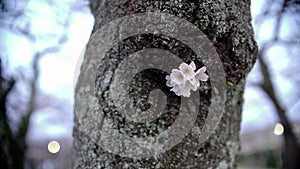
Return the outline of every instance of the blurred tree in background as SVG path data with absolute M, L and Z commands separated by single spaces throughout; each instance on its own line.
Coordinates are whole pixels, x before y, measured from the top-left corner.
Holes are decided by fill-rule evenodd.
M 299 76 L 300 72 L 296 70 L 299 66 L 300 24 L 300 0 L 280 0 L 278 1 L 266 0 L 264 7 L 259 16 L 254 20 L 257 22 L 258 28 L 257 32 L 258 36 L 263 36 L 260 33 L 260 26 L 269 21 L 272 20 L 273 25 L 269 28 L 270 35 L 267 39 L 260 41 L 259 45 L 258 62 L 263 79 L 262 81 L 257 84 L 266 94 L 270 100 L 272 102 L 278 117 L 279 121 L 284 127 L 282 153 L 283 168 L 290 169 L 295 169 L 300 168 L 300 145 L 296 135 L 295 130 L 291 125 L 291 120 L 287 116 L 287 110 L 289 109 L 299 101 L 300 93 L 297 94 L 297 99 L 293 102 L 291 107 L 287 107 L 279 96 L 280 91 L 276 90 L 274 74 L 276 71 L 276 67 L 271 65 L 274 58 L 268 52 L 274 48 L 280 46 L 284 48 L 288 51 L 286 56 L 282 56 L 282 60 L 292 60 L 296 65 L 290 64 L 289 72 L 297 72 L 295 73 L 290 73 L 290 77 L 287 76 L 289 80 L 296 82 L 296 84 L 300 85 Z M 282 73 L 282 77 L 286 74 Z M 298 52 L 292 52 L 293 50 Z
M 249 74 L 246 85 L 246 101 L 249 96 L 254 95 L 252 99 L 257 101 L 251 104 L 252 107 L 248 106 L 244 107 L 244 113 L 248 113 L 250 118 L 252 114 L 259 114 L 261 121 L 267 123 L 274 121 L 271 125 L 276 127 L 268 128 L 256 132 L 261 134 L 250 133 L 247 137 L 242 139 L 249 144 L 245 139 L 251 139 L 251 137 L 260 137 L 252 140 L 261 140 L 255 142 L 258 148 L 246 156 L 242 155 L 241 163 L 246 162 L 248 166 L 255 167 L 282 168 L 299 168 L 299 133 L 299 120 L 300 90 L 299 86 L 300 82 L 299 70 L 300 58 L 299 51 L 300 37 L 300 10 L 299 1 L 295 0 L 276 0 L 278 1 L 266 0 L 262 1 L 252 0 L 252 12 L 255 37 L 259 47 L 258 59 L 251 73 Z M 283 127 L 280 134 L 276 133 L 277 126 Z M 274 113 L 274 118 L 270 120 L 270 113 Z M 282 143 L 281 149 L 274 149 Z M 262 150 L 257 150 L 263 147 L 269 147 Z M 253 129 L 257 124 L 253 123 Z M 244 145 L 248 151 L 247 145 Z
M 62 27 L 61 31 L 53 30 L 50 32 L 37 31 L 36 27 L 34 10 L 30 10 L 29 5 L 32 2 L 27 0 L 18 1 L 0 0 L 0 15 L 1 35 L 2 45 L 9 41 L 6 37 L 5 31 L 14 34 L 30 45 L 23 47 L 18 46 L 14 48 L 14 42 L 8 42 L 14 51 L 20 51 L 20 53 L 25 55 L 19 58 L 26 57 L 25 52 L 23 53 L 24 48 L 31 48 L 32 57 L 29 58 L 29 63 L 26 67 L 20 68 L 15 72 L 9 72 L 9 65 L 13 61 L 9 58 L 11 54 L 2 49 L 0 56 L 0 119 L 0 134 L 1 138 L 0 147 L 0 168 L 11 169 L 21 169 L 29 166 L 26 157 L 27 144 L 26 140 L 32 114 L 40 108 L 39 105 L 40 101 L 38 95 L 41 95 L 41 91 L 39 86 L 40 70 L 40 61 L 43 56 L 53 53 L 57 53 L 61 47 L 66 41 L 66 33 L 68 26 L 68 18 L 62 18 L 52 21 L 57 23 Z M 49 6 L 53 5 L 53 1 L 46 1 Z M 61 11 L 62 13 L 66 13 L 68 16 L 68 11 Z M 52 13 L 55 15 L 59 15 L 59 13 Z M 41 25 L 44 27 L 50 25 Z

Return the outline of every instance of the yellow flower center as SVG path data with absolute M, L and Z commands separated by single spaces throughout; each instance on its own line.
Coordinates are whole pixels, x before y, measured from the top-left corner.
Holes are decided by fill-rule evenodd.
M 183 73 L 185 74 L 189 74 L 190 72 L 188 68 L 187 68 L 185 69 L 184 69 Z

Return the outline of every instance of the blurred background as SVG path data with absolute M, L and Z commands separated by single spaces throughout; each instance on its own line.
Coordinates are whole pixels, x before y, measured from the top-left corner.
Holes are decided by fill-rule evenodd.
M 2 145 L 10 146 L 16 143 L 21 146 L 12 148 L 18 154 L 24 154 L 26 158 L 12 156 L 8 158 L 25 164 L 27 168 L 44 169 L 65 169 L 70 168 L 70 161 L 72 142 L 74 88 L 80 68 L 84 48 L 89 38 L 93 26 L 94 20 L 89 8 L 87 0 L 28 0 L 8 1 L 2 0 L 0 6 L 0 57 L 1 61 L 0 96 L 0 104 L 7 107 L 0 106 L 1 128 L 0 132 Z M 247 78 L 240 135 L 241 145 L 241 153 L 239 160 L 238 169 L 270 169 L 281 168 L 285 160 L 281 155 L 287 153 L 292 154 L 297 145 L 299 148 L 300 123 L 300 0 L 251 0 L 252 23 L 255 31 L 255 38 L 259 47 L 258 59 L 253 69 Z M 1 147 L 4 153 L 8 151 L 5 147 Z M 26 151 L 21 151 L 26 147 Z

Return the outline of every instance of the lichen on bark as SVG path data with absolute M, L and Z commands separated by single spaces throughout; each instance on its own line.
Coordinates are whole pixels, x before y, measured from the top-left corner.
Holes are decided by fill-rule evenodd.
M 179 144 L 168 151 L 155 157 L 141 158 L 122 157 L 111 153 L 104 150 L 98 145 L 85 133 L 89 130 L 98 130 L 99 125 L 89 121 L 85 116 L 75 118 L 74 133 L 74 147 L 73 168 L 162 168 L 166 169 L 183 168 L 235 168 L 237 155 L 239 147 L 239 129 L 241 114 L 243 89 L 246 75 L 250 70 L 253 64 L 257 48 L 253 36 L 253 31 L 251 26 L 250 5 L 249 1 L 232 0 L 228 1 L 218 0 L 208 0 L 202 1 L 186 0 L 153 1 L 139 0 L 109 0 L 102 6 L 96 1 L 91 1 L 91 8 L 95 18 L 95 24 L 93 32 L 95 32 L 104 25 L 115 19 L 131 14 L 152 11 L 162 12 L 183 18 L 192 23 L 205 33 L 216 49 L 222 62 L 226 75 L 226 81 L 230 84 L 227 88 L 225 113 L 215 133 L 203 144 L 198 144 L 195 137 L 203 125 L 206 118 L 211 97 L 210 93 L 214 91 L 210 87 L 209 83 L 202 83 L 206 90 L 200 91 L 201 99 L 199 113 L 194 127 Z M 196 57 L 193 51 L 174 39 L 163 35 L 159 36 L 147 34 L 133 37 L 126 39 L 111 49 L 105 58 L 105 62 L 100 62 L 96 60 L 89 62 L 84 62 L 83 65 L 91 65 L 95 67 L 96 77 L 81 77 L 81 81 L 78 82 L 76 92 L 76 103 L 81 101 L 81 92 L 88 90 L 85 86 L 89 79 L 95 79 L 98 91 L 95 91 L 95 96 L 86 104 L 91 104 L 90 108 L 98 112 L 94 115 L 86 115 L 96 118 L 102 115 L 108 116 L 116 121 L 116 127 L 123 128 L 124 133 L 134 136 L 142 137 L 139 133 L 140 129 L 147 135 L 158 133 L 170 126 L 178 114 L 179 98 L 169 93 L 167 97 L 170 112 L 164 114 L 163 118 L 150 124 L 151 126 L 127 123 L 122 116 L 115 108 L 108 92 L 115 70 L 120 61 L 132 53 L 145 48 L 158 48 L 171 51 L 186 61 L 194 60 Z M 135 77 L 130 95 L 137 99 L 135 104 L 140 103 L 142 107 L 146 105 L 149 93 L 153 88 L 159 88 L 168 93 L 163 83 L 164 73 L 154 71 L 144 71 Z M 201 60 L 195 60 L 197 67 L 204 65 Z M 80 122 L 90 123 L 88 128 L 83 128 Z M 87 111 L 75 105 L 75 111 Z M 94 48 L 88 44 L 88 48 Z

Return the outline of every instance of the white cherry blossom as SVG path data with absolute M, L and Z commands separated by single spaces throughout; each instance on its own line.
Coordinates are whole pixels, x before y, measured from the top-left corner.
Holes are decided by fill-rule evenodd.
M 189 65 L 185 63 L 181 63 L 183 64 L 180 64 L 179 69 L 182 73 L 186 79 L 187 80 L 191 79 L 194 75 L 195 74 L 194 70 L 195 66 L 192 66 L 192 64 Z M 172 70 L 173 73 L 173 70 L 177 70 L 175 69 Z
M 171 74 L 170 76 L 171 80 L 171 84 L 173 82 L 176 84 L 183 84 L 185 80 L 185 76 L 184 75 L 181 71 L 177 69 L 173 69 Z
M 206 68 L 205 66 L 201 68 L 196 71 L 196 66 L 194 62 L 192 61 L 189 65 L 185 63 L 181 63 L 179 67 L 179 69 L 172 69 L 172 70 L 171 74 L 166 76 L 166 81 L 167 79 L 166 85 L 169 87 L 173 87 L 169 90 L 175 92 L 176 95 L 180 96 L 189 97 L 191 93 L 190 94 L 190 90 L 196 91 L 200 85 L 200 81 L 207 81 L 209 77 L 207 76 L 209 75 L 205 74 Z
M 206 67 L 205 66 L 201 68 L 196 71 L 195 76 L 196 80 L 200 81 L 198 80 L 203 81 L 207 81 L 209 77 L 207 77 L 209 76 L 204 73 L 206 71 Z

